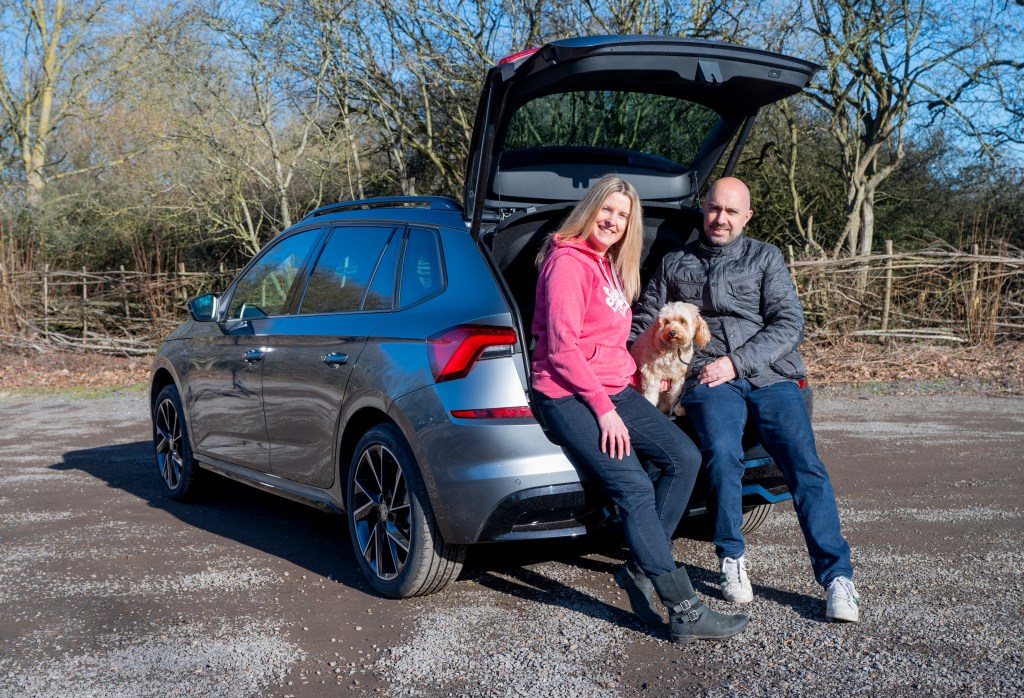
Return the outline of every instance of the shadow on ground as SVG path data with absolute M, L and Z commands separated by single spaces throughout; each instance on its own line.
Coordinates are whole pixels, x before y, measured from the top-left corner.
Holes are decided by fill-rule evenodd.
M 76 470 L 90 475 L 147 503 L 151 507 L 166 511 L 185 524 L 288 561 L 313 573 L 376 596 L 356 565 L 344 519 L 204 471 L 205 485 L 193 501 L 179 503 L 167 497 L 153 462 L 152 445 L 149 440 L 70 451 L 52 469 L 61 471 Z M 478 584 L 527 600 L 575 609 L 590 608 L 599 617 L 639 627 L 633 615 L 529 568 L 543 562 L 558 561 L 610 576 L 628 555 L 620 530 L 613 524 L 589 535 L 573 539 L 471 545 L 461 579 L 474 579 Z M 820 600 L 803 594 L 755 585 L 757 596 L 791 607 L 804 618 L 820 619 Z M 718 572 L 688 563 L 687 568 L 696 592 L 705 597 L 717 598 Z
M 180 503 L 167 497 L 153 461 L 151 441 L 141 441 L 72 451 L 65 454 L 62 462 L 51 466 L 56 471 L 76 470 L 92 476 L 147 503 L 151 507 L 168 512 L 184 523 L 290 562 L 315 574 L 369 593 L 374 593 L 360 573 L 353 556 L 344 519 L 258 490 L 205 471 L 206 481 L 195 500 Z

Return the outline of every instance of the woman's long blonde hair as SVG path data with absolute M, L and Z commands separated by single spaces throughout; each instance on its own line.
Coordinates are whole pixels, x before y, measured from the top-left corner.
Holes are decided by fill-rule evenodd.
M 635 301 L 640 293 L 640 260 L 643 244 L 643 228 L 642 211 L 639 194 L 632 184 L 616 175 L 610 174 L 602 177 L 593 185 L 556 230 L 547 237 L 537 257 L 537 266 L 541 265 L 555 243 L 573 239 L 584 241 L 588 238 L 604 203 L 608 196 L 615 193 L 623 194 L 631 200 L 631 210 L 625 233 L 622 238 L 609 249 L 607 255 L 622 281 L 624 294 L 629 302 Z

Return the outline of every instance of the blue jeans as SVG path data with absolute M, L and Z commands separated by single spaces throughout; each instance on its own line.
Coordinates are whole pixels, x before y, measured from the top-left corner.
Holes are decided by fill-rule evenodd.
M 719 557 L 739 558 L 746 551 L 742 532 L 742 434 L 748 416 L 757 426 L 763 445 L 779 467 L 789 488 L 817 581 L 824 586 L 837 576 L 853 577 L 849 546 L 840 531 L 840 523 L 834 492 L 826 468 L 817 454 L 813 431 L 803 398 L 797 385 L 789 381 L 754 389 L 746 379 L 737 379 L 713 388 L 699 384 L 686 391 L 682 403 L 698 434 L 710 485 L 717 497 L 717 510 L 713 540 Z
M 677 570 L 672 553 L 672 536 L 687 505 L 701 462 L 700 452 L 686 434 L 635 390 L 627 388 L 610 397 L 630 434 L 630 455 L 619 460 L 600 451 L 600 430 L 594 412 L 578 397 L 550 398 L 534 390 L 535 403 L 553 439 L 565 449 L 571 461 L 601 483 L 618 508 L 627 544 L 637 564 L 650 578 Z M 654 482 L 647 469 L 658 475 Z

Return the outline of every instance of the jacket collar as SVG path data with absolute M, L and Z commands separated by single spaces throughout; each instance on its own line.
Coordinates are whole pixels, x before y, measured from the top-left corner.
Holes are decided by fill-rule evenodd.
M 734 258 L 742 255 L 745 241 L 745 234 L 741 232 L 735 239 L 725 245 L 720 246 L 710 244 L 707 240 L 703 232 L 701 232 L 697 241 L 697 249 L 700 255 L 707 258 Z

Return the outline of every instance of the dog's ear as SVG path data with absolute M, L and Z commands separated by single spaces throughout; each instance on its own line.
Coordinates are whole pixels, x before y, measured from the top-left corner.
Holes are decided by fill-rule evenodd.
M 710 330 L 706 322 L 699 314 L 696 318 L 696 329 L 694 337 L 694 343 L 700 348 L 704 348 L 711 340 Z

